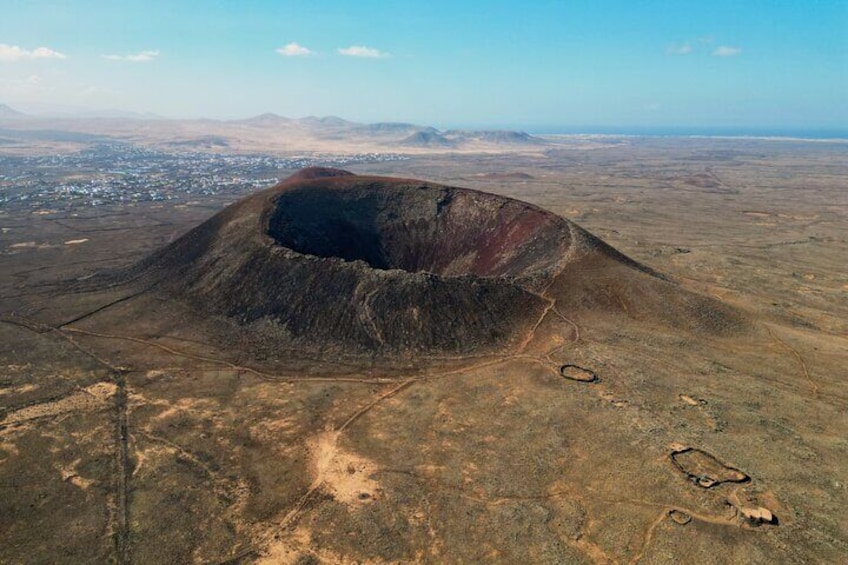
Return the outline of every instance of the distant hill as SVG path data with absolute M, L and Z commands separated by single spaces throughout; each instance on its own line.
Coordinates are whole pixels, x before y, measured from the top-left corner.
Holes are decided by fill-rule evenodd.
M 268 126 L 290 124 L 293 120 L 290 118 L 285 117 L 272 113 L 264 113 L 253 117 L 241 120 L 235 120 L 236 122 L 258 126 Z
M 399 135 L 397 136 L 410 135 L 421 131 L 430 132 L 438 132 L 435 128 L 417 125 L 416 124 L 399 122 L 381 122 L 370 124 L 362 124 L 355 127 L 356 131 L 360 133 L 374 135 Z
M 0 119 L 15 119 L 26 118 L 27 115 L 14 109 L 9 106 L 4 104 L 0 104 Z
M 87 143 L 94 139 L 121 139 L 129 142 L 172 149 L 177 148 L 218 152 L 225 150 L 258 152 L 277 151 L 366 151 L 370 152 L 414 150 L 498 152 L 548 147 L 550 143 L 521 131 L 460 129 L 441 131 L 433 127 L 406 122 L 359 123 L 335 116 L 292 118 L 270 113 L 234 120 L 194 119 L 151 119 L 149 115 L 131 114 L 124 118 L 119 111 L 113 118 L 103 114 L 96 117 L 27 115 L 0 104 L 0 118 L 6 131 L 4 137 L 24 142 Z
M 468 141 L 475 141 L 493 144 L 524 145 L 541 145 L 546 143 L 541 139 L 521 131 L 503 130 L 450 130 L 443 133 L 449 139 Z
M 348 121 L 336 116 L 329 116 L 323 117 L 313 116 L 309 116 L 302 118 L 291 118 L 272 113 L 265 113 L 245 119 L 237 120 L 233 122 L 257 126 L 298 126 L 310 128 L 351 128 L 363 126 L 361 124 Z
M 442 135 L 438 131 L 422 130 L 414 133 L 399 142 L 400 145 L 407 147 L 445 148 L 455 147 L 456 143 Z
M 406 122 L 390 122 L 362 123 L 350 121 L 336 116 L 309 116 L 302 118 L 290 118 L 271 113 L 266 113 L 254 117 L 230 122 L 275 130 L 278 135 L 304 136 L 325 142 L 374 143 L 381 146 L 398 148 L 476 150 L 498 147 L 509 148 L 519 146 L 536 146 L 547 145 L 546 141 L 521 131 L 503 130 L 481 130 L 459 129 L 441 131 L 433 127 Z
M 336 116 L 327 116 L 323 117 L 309 116 L 298 120 L 297 120 L 300 124 L 307 125 L 331 127 L 337 127 L 335 128 L 360 125 L 356 123 L 348 121 Z

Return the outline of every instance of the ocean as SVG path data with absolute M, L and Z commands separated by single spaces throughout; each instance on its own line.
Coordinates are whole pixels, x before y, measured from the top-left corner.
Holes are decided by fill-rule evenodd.
M 789 127 L 712 127 L 696 126 L 690 127 L 676 126 L 559 126 L 559 127 L 533 126 L 520 129 L 534 135 L 597 135 L 649 137 L 727 137 L 750 138 L 779 138 L 813 140 L 848 140 L 848 128 L 811 128 Z

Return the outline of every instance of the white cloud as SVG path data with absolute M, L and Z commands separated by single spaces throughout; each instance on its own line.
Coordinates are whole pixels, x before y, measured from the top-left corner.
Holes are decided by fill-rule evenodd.
M 692 52 L 693 48 L 689 43 L 685 43 L 680 45 L 672 45 L 666 48 L 666 53 L 670 55 L 686 55 Z
M 25 60 L 46 59 L 66 59 L 66 55 L 46 47 L 38 47 L 32 50 L 28 50 L 15 45 L 0 44 L 0 62 L 16 62 Z
M 736 47 L 724 46 L 718 46 L 712 53 L 713 56 L 725 57 L 729 57 L 738 55 L 742 52 L 741 48 Z
M 158 57 L 160 53 L 158 50 L 146 50 L 135 54 L 121 55 L 116 55 L 112 54 L 108 55 L 103 55 L 103 58 L 110 60 L 116 61 L 139 62 L 148 62 L 152 61 Z
M 377 49 L 365 46 L 349 46 L 351 47 L 337 49 L 339 54 L 347 56 L 369 58 L 386 58 L 390 56 L 388 53 L 382 52 Z
M 306 47 L 302 46 L 295 42 L 291 42 L 286 45 L 275 50 L 278 54 L 289 57 L 294 56 L 306 56 L 314 54 L 314 52 Z

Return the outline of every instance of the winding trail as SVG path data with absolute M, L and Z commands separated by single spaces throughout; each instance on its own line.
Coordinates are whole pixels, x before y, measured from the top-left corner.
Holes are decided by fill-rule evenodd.
M 117 528 L 115 532 L 115 545 L 117 561 L 119 565 L 130 563 L 129 541 L 130 529 L 129 486 L 131 471 L 129 460 L 128 448 L 129 426 L 127 410 L 127 391 L 126 378 L 124 374 L 119 373 L 114 376 L 117 385 L 116 400 L 116 408 L 117 416 L 116 420 L 117 460 Z
M 777 336 L 768 325 L 765 325 L 766 330 L 771 338 L 785 349 L 793 354 L 801 368 L 804 376 L 809 383 L 812 389 L 814 398 L 819 396 L 819 387 L 813 380 L 811 377 L 806 364 L 803 358 L 796 348 L 795 348 Z

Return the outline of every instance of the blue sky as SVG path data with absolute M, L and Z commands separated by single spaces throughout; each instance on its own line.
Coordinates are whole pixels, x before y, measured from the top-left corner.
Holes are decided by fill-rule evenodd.
M 283 1 L 0 0 L 0 102 L 29 111 L 83 108 L 150 112 L 170 117 L 239 118 L 269 111 L 288 116 L 337 115 L 358 121 L 408 121 L 444 126 L 673 126 L 848 127 L 848 0 L 762 1 L 758 0 L 498 1 L 311 0 Z

